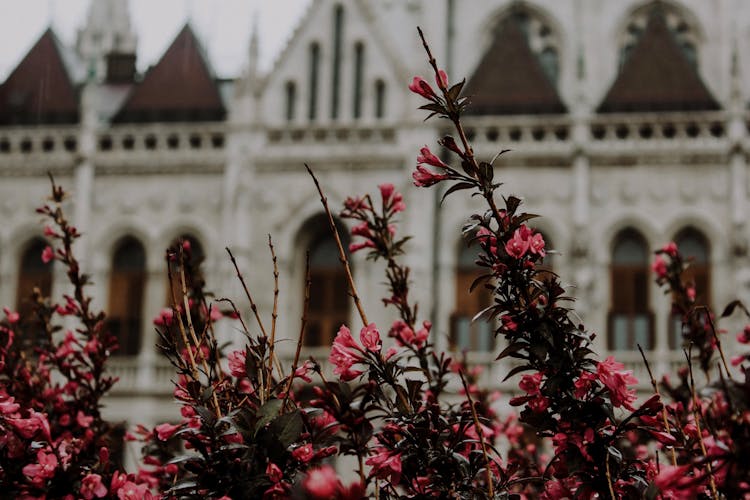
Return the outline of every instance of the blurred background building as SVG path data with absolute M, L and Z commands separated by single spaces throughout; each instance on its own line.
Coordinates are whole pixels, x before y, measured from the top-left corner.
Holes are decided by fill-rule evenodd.
M 432 320 L 434 340 L 441 347 L 468 352 L 476 362 L 489 363 L 502 346 L 495 345 L 491 325 L 470 320 L 490 299 L 484 292 L 466 293 L 477 272 L 460 231 L 469 214 L 482 209 L 478 201 L 456 196 L 439 205 L 439 190 L 416 189 L 410 180 L 419 146 L 440 150 L 435 141 L 450 130 L 446 121 L 424 121 L 419 98 L 406 90 L 413 74 L 430 74 L 415 27 L 422 26 L 436 56 L 453 81 L 466 77 L 472 104 L 464 122 L 479 157 L 490 160 L 504 147 L 512 150 L 494 162 L 503 193 L 521 195 L 528 211 L 544 216 L 533 222 L 555 252 L 546 262 L 570 287 L 579 316 L 596 335 L 596 348 L 628 364 L 645 385 L 649 383 L 635 346 L 640 342 L 660 374 L 681 360 L 679 326 L 650 272 L 651 252 L 673 239 L 696 261 L 692 271 L 700 302 L 720 307 L 735 297 L 750 299 L 750 261 L 748 257 L 748 99 L 750 95 L 750 2 L 731 0 L 637 1 L 625 0 L 351 0 L 314 0 L 269 71 L 258 71 L 258 37 L 251 36 L 246 63 L 233 79 L 217 79 L 197 33 L 188 22 L 143 75 L 136 71 L 137 43 L 126 0 L 94 0 L 73 47 L 62 44 L 52 29 L 44 32 L 0 87 L 0 303 L 23 311 L 33 283 L 59 298 L 68 288 L 60 266 L 41 264 L 44 235 L 34 210 L 49 192 L 48 172 L 74 193 L 68 212 L 84 233 L 77 250 L 84 267 L 92 272 L 94 303 L 105 310 L 122 347 L 111 363 L 120 381 L 109 400 L 108 412 L 133 423 L 175 420 L 178 411 L 171 401 L 173 370 L 156 351 L 152 320 L 169 301 L 163 250 L 178 238 L 188 238 L 203 261 L 210 289 L 244 304 L 223 247 L 233 248 L 263 314 L 270 315 L 274 282 L 266 235 L 273 235 L 281 276 L 280 353 L 292 355 L 301 313 L 305 252 L 310 249 L 314 290 L 306 350 L 324 360 L 340 323 L 357 324 L 316 191 L 302 164 L 311 164 L 335 208 L 349 195 L 376 191 L 378 183 L 391 182 L 404 194 L 408 209 L 401 217 L 400 233 L 413 235 L 406 255 L 423 318 Z M 369 315 L 386 331 L 394 315 L 383 307 L 383 269 L 354 254 L 354 274 Z M 485 380 L 498 385 L 509 366 L 493 364 Z M 234 325 L 222 324 L 223 338 L 242 339 Z

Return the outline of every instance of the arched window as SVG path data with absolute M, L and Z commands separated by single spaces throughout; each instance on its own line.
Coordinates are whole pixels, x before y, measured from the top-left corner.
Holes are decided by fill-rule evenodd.
M 459 252 L 455 275 L 455 286 L 456 294 L 455 309 L 451 319 L 450 341 L 452 350 L 483 351 L 491 351 L 494 346 L 494 333 L 491 324 L 482 318 L 472 323 L 472 318 L 491 304 L 491 293 L 483 286 L 478 286 L 470 293 L 470 288 L 475 279 L 483 273 L 475 264 L 479 247 L 475 244 L 469 247 L 462 242 Z
M 350 306 L 351 302 L 346 274 L 339 260 L 338 249 L 334 238 L 331 234 L 326 216 L 321 215 L 313 218 L 305 226 L 311 236 L 309 240 L 311 289 L 307 324 L 304 342 L 305 346 L 330 346 L 335 335 L 341 325 L 349 323 Z M 344 226 L 337 227 L 344 247 L 348 249 L 348 232 Z
M 682 275 L 683 282 L 694 285 L 696 292 L 696 306 L 709 306 L 711 301 L 710 256 L 710 247 L 707 238 L 699 231 L 692 227 L 687 227 L 678 232 L 674 240 L 683 257 L 689 261 L 689 266 Z M 682 345 L 682 318 L 673 314 L 671 321 L 669 345 L 671 349 L 680 349 Z
M 639 343 L 644 349 L 653 349 L 653 316 L 649 308 L 649 250 L 645 238 L 635 229 L 629 228 L 620 232 L 616 237 L 613 247 L 610 271 L 611 283 L 611 306 L 609 315 L 608 342 L 610 350 L 634 350 Z
M 288 81 L 285 86 L 286 109 L 285 112 L 286 120 L 290 122 L 294 120 L 295 116 L 296 96 L 296 84 L 292 81 Z
M 132 237 L 124 237 L 117 245 L 112 260 L 109 288 L 108 327 L 111 333 L 118 338 L 119 350 L 114 353 L 121 355 L 137 355 L 140 349 L 140 343 L 143 321 L 143 299 L 146 280 L 146 254 L 143 245 L 136 239 Z
M 51 295 L 53 280 L 53 260 L 45 264 L 42 259 L 42 255 L 47 244 L 42 238 L 35 238 L 27 243 L 21 255 L 16 292 L 16 308 L 30 333 L 23 342 L 32 345 L 37 345 L 46 339 L 46 335 L 41 324 L 36 319 L 33 313 L 34 309 L 32 300 L 34 288 L 37 288 L 43 297 L 47 297 Z
M 385 82 L 379 79 L 375 81 L 375 116 L 377 119 L 381 119 L 385 117 L 386 95 L 386 89 Z
M 310 45 L 309 78 L 309 96 L 308 117 L 310 121 L 314 121 L 317 117 L 317 104 L 319 80 L 320 58 L 320 47 L 317 42 Z
M 559 49 L 561 45 L 559 37 L 552 29 L 550 25 L 543 16 L 526 6 L 519 5 L 514 7 L 509 17 L 504 18 L 496 27 L 496 33 L 505 28 L 508 22 L 515 22 L 525 36 L 529 48 L 535 55 L 546 76 L 555 85 L 559 80 Z
M 187 257 L 185 273 L 186 287 L 189 296 L 191 294 L 191 290 L 196 287 L 202 288 L 204 284 L 204 279 L 201 266 L 205 258 L 203 247 L 199 240 L 191 234 L 184 234 L 170 242 L 170 248 L 174 248 L 181 243 L 183 247 L 183 251 Z M 170 261 L 170 267 L 173 280 L 169 288 L 170 282 L 167 283 L 167 305 L 171 307 L 173 300 L 173 296 L 177 298 L 178 302 L 182 303 L 183 299 L 183 294 L 179 269 L 175 261 Z
M 344 14 L 343 6 L 337 5 L 334 9 L 334 22 L 333 45 L 332 78 L 331 111 L 331 120 L 337 120 L 339 113 L 339 96 L 341 72 L 342 46 Z
M 354 76 L 353 99 L 353 118 L 358 119 L 362 116 L 363 75 L 364 71 L 364 47 L 363 43 L 359 42 L 355 44 L 354 53 Z

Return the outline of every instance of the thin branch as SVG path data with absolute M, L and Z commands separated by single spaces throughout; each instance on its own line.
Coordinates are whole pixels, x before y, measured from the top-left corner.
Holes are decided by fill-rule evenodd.
M 483 433 L 470 392 L 469 387 L 467 383 L 462 368 L 459 373 L 466 395 L 468 401 L 470 405 L 472 416 L 482 450 L 483 457 L 485 462 L 485 467 L 488 492 L 489 498 L 494 498 L 494 489 L 492 477 L 492 473 L 484 439 Z
M 230 257 L 232 263 L 235 269 L 237 277 L 240 281 L 242 285 L 247 298 L 248 298 L 251 308 L 255 316 L 257 322 L 259 326 L 263 337 L 267 337 L 266 332 L 258 311 L 257 306 L 254 301 L 247 286 L 243 276 L 238 267 L 236 260 L 229 247 L 225 247 L 226 250 Z
M 301 351 L 308 318 L 307 318 L 310 300 L 311 277 L 310 270 L 310 257 L 309 250 L 306 254 L 305 291 L 304 298 L 303 313 L 301 319 L 300 333 L 299 334 L 294 358 L 287 384 L 283 403 L 280 409 L 280 413 L 283 411 L 287 403 L 298 366 L 299 359 Z
M 364 325 L 367 326 L 369 322 L 362 306 L 361 301 L 356 289 L 350 266 L 343 247 L 340 236 L 337 229 L 331 212 L 328 205 L 327 200 L 318 181 L 311 168 L 306 163 L 305 166 L 314 182 L 319 194 L 321 202 L 327 215 L 330 228 L 335 238 L 339 253 L 339 259 L 344 267 L 348 283 L 350 289 L 350 293 Z
M 608 452 L 605 459 L 606 475 L 609 490 L 612 500 L 616 500 L 617 498 L 614 491 L 611 474 L 610 469 L 609 460 L 610 456 Z
M 639 350 L 649 375 L 651 384 L 653 389 L 657 395 L 661 397 L 658 387 L 657 381 L 656 381 L 652 371 L 650 365 L 640 344 L 637 344 L 638 350 Z M 662 407 L 662 417 L 666 432 L 667 431 L 668 433 L 670 429 L 666 408 L 663 404 Z M 675 450 L 674 446 L 670 446 L 671 458 L 673 466 L 677 467 L 677 459 Z
M 269 233 L 268 238 L 268 243 L 272 258 L 273 265 L 274 287 L 274 294 L 272 315 L 271 332 L 269 343 L 269 360 L 268 369 L 269 377 L 271 376 L 273 363 L 275 363 L 280 378 L 283 377 L 282 369 L 279 361 L 275 355 L 275 345 L 276 329 L 278 314 L 279 284 L 279 273 L 276 255 L 271 236 Z
M 707 306 L 701 306 L 698 308 L 704 310 L 704 313 L 710 324 L 712 333 L 714 337 L 716 343 L 717 349 L 719 352 L 727 377 L 732 378 L 724 353 L 722 346 L 721 341 L 716 331 L 715 325 L 712 317 L 711 312 Z
M 682 350 L 685 356 L 688 364 L 689 377 L 691 394 L 693 405 L 693 413 L 696 426 L 696 431 L 698 436 L 702 454 L 705 459 L 706 466 L 713 498 L 717 500 L 720 498 L 717 491 L 711 463 L 707 455 L 707 452 L 703 438 L 700 421 L 701 417 L 699 409 L 700 405 L 696 394 L 693 373 L 692 364 L 688 350 Z

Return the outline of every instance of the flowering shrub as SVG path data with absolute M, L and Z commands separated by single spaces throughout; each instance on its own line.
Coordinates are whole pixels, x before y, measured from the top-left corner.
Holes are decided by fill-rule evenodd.
M 641 405 L 633 387 L 637 380 L 613 356 L 599 361 L 591 347 L 594 336 L 575 320 L 559 278 L 541 266 L 549 248 L 517 197 L 497 198 L 493 164 L 477 160 L 460 121 L 468 102 L 461 94 L 464 82 L 451 84 L 425 45 L 436 86 L 417 76 L 408 88 L 427 101 L 421 108 L 452 123 L 455 131 L 438 142 L 448 153 L 442 160 L 426 146 L 420 148 L 412 178 L 418 188 L 446 184 L 445 197 L 462 191 L 485 200 L 485 210 L 469 217 L 463 231 L 468 244 L 478 248 L 477 264 L 483 272 L 470 288 L 487 288 L 494 300 L 480 315 L 505 343 L 496 359 L 513 358 L 515 363 L 505 378 L 518 377 L 519 393 L 509 401 L 519 414 L 502 416 L 493 405 L 500 395 L 478 387 L 480 370 L 434 349 L 430 326 L 410 297 L 410 270 L 400 260 L 409 238 L 398 235 L 398 217 L 406 208 L 403 196 L 390 184 L 379 185 L 379 194 L 348 197 L 339 216 L 353 221 L 351 252 L 366 251 L 368 259 L 384 262 L 388 293 L 382 302 L 396 312 L 388 325 L 371 323 L 362 304 L 326 198 L 312 171 L 347 276 L 348 288 L 357 310 L 358 324 L 340 325 L 328 358 L 333 378 L 314 359 L 300 359 L 311 292 L 308 270 L 304 309 L 292 366 L 284 367 L 275 352 L 278 286 L 275 250 L 269 237 L 276 284 L 270 322 L 262 317 L 234 257 L 228 252 L 248 301 L 253 323 L 248 323 L 236 304 L 227 299 L 212 300 L 188 242 L 179 242 L 166 251 L 173 303 L 153 320 L 160 337 L 159 348 L 177 370 L 174 394 L 182 415 L 181 422 L 138 428 L 128 438 L 143 443 L 143 464 L 137 473 L 128 474 L 110 460 L 110 449 L 118 446 L 117 429 L 99 415 L 101 399 L 116 381 L 106 374 L 106 362 L 117 341 L 104 329 L 104 314 L 91 311 L 84 288 L 87 281 L 71 251 L 78 234 L 59 210 L 65 193 L 53 183 L 53 204 L 39 210 L 54 223 L 44 233 L 55 243 L 41 254 L 45 262 L 56 260 L 66 267 L 75 293 L 56 305 L 36 293 L 34 319 L 5 308 L 0 332 L 0 479 L 11 496 L 30 498 L 269 498 L 356 499 L 367 495 L 382 498 L 749 498 L 750 394 L 745 354 L 731 360 L 746 376 L 736 381 L 725 359 L 713 314 L 696 304 L 695 284 L 685 279 L 686 262 L 673 242 L 657 252 L 652 269 L 671 295 L 674 313 L 682 318 L 687 361 L 676 385 L 666 378 Z M 214 325 L 221 317 L 234 321 L 245 337 L 242 348 L 228 351 L 215 340 Z M 32 319 L 40 325 L 45 337 L 29 352 L 16 342 Z M 329 463 L 336 456 L 351 456 L 357 477 L 345 481 Z M 54 320 L 63 315 L 78 319 L 79 328 L 65 332 Z M 695 359 L 709 384 L 697 389 L 693 374 Z M 721 316 L 739 309 L 750 315 L 743 305 L 734 301 Z M 749 326 L 736 339 L 750 344 Z

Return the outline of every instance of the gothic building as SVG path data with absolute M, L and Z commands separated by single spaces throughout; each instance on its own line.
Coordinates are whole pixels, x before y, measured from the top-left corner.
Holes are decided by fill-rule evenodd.
M 83 265 L 93 273 L 95 305 L 105 309 L 122 348 L 111 364 L 121 378 L 107 410 L 134 423 L 174 419 L 177 409 L 171 402 L 172 369 L 155 350 L 152 320 L 168 302 L 163 249 L 177 238 L 188 237 L 203 256 L 210 288 L 243 302 L 223 247 L 231 246 L 264 314 L 271 314 L 273 279 L 266 235 L 273 237 L 281 275 L 280 353 L 292 353 L 301 315 L 305 251 L 310 250 L 315 293 L 311 306 L 307 351 L 324 359 L 339 323 L 355 322 L 316 191 L 302 164 L 312 165 L 334 207 L 350 194 L 375 191 L 378 183 L 391 182 L 404 194 L 408 209 L 401 218 L 400 232 L 413 235 L 406 255 L 423 318 L 433 320 L 434 341 L 446 348 L 469 351 L 475 362 L 490 362 L 498 351 L 488 325 L 470 320 L 489 298 L 466 290 L 474 275 L 473 256 L 461 240 L 461 224 L 481 205 L 457 196 L 440 205 L 435 190 L 416 189 L 410 180 L 418 148 L 426 144 L 437 150 L 436 139 L 447 130 L 445 121 L 423 121 L 419 99 L 406 89 L 412 75 L 430 73 L 414 27 L 422 26 L 436 56 L 454 80 L 465 76 L 472 104 L 465 123 L 477 154 L 489 160 L 504 147 L 513 150 L 495 162 L 503 193 L 523 196 L 528 211 L 543 215 L 536 225 L 556 252 L 547 262 L 577 298 L 576 308 L 590 330 L 597 332 L 597 349 L 614 354 L 648 384 L 635 343 L 645 347 L 658 373 L 681 359 L 678 327 L 648 268 L 652 251 L 673 239 L 694 259 L 700 301 L 719 307 L 735 297 L 750 299 L 749 227 L 746 221 L 750 184 L 747 161 L 750 144 L 747 107 L 750 94 L 750 3 L 733 0 L 471 0 L 314 0 L 267 75 L 257 72 L 257 37 L 252 37 L 246 66 L 234 80 L 217 80 L 195 31 L 187 24 L 145 74 L 135 72 L 136 37 L 129 20 L 127 0 L 96 0 L 73 48 L 62 45 L 52 30 L 45 31 L 0 87 L 0 303 L 23 310 L 32 283 L 59 297 L 67 288 L 59 266 L 41 264 L 44 237 L 34 210 L 49 190 L 47 171 L 74 193 L 68 212 L 84 233 L 77 250 Z M 354 273 L 369 317 L 386 326 L 392 314 L 382 306 L 382 268 L 354 255 Z M 486 380 L 498 383 L 508 366 L 494 365 Z M 226 339 L 241 339 L 231 324 L 222 327 Z

